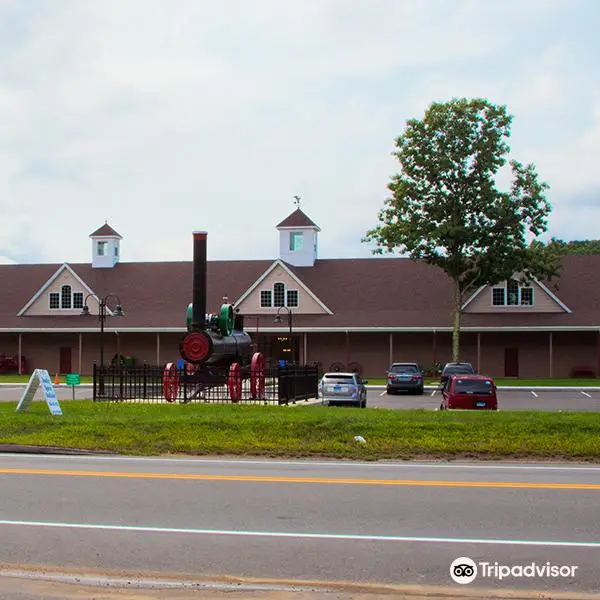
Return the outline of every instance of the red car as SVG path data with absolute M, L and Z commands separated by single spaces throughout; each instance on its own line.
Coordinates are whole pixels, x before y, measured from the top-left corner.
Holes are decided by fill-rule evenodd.
M 479 410 L 498 410 L 497 393 L 497 388 L 492 378 L 484 375 L 469 374 L 461 375 L 452 375 L 446 382 L 442 391 L 443 400 L 440 406 L 440 410 L 456 409 Z

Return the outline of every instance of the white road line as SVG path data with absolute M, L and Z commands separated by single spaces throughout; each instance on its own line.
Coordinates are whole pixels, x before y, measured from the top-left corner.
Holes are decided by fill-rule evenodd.
M 592 397 L 591 395 L 586 392 L 582 391 L 581 390 L 581 394 L 582 394 L 590 398 Z
M 536 398 L 538 397 L 538 394 L 536 392 L 532 391 L 531 390 L 531 394 Z
M 357 462 L 313 461 L 308 459 L 304 461 L 292 460 L 227 459 L 179 458 L 168 458 L 152 457 L 76 455 L 43 455 L 44 464 L 52 460 L 85 461 L 114 461 L 148 463 L 170 463 L 182 465 L 201 464 L 229 465 L 233 464 L 269 466 L 273 465 L 294 466 L 316 466 L 342 468 L 355 468 L 359 467 L 408 469 L 412 468 L 433 469 L 455 469 L 498 470 L 542 470 L 571 472 L 575 471 L 600 473 L 600 467 L 556 465 L 519 465 L 509 464 L 505 465 L 465 464 L 458 463 L 454 464 L 442 463 L 438 464 L 422 463 L 417 462 L 411 463 L 380 462 L 374 463 Z M 15 459 L 19 460 L 28 458 L 40 461 L 40 454 L 12 453 L 0 453 L 0 463 L 8 459 Z
M 600 548 L 600 542 L 525 540 L 466 538 L 421 537 L 417 536 L 391 536 L 369 535 L 290 532 L 227 530 L 221 530 L 186 528 L 172 528 L 148 526 L 137 526 L 55 522 L 20 521 L 0 520 L 0 525 L 11 526 L 22 526 L 46 528 L 99 530 L 125 532 L 149 533 L 184 534 L 224 536 L 261 537 L 355 541 L 405 542 L 444 543 L 456 543 L 502 545 L 540 546 L 551 547 L 581 547 Z
M 432 398 L 436 393 L 436 390 L 433 390 L 431 394 Z
M 383 396 L 387 394 L 387 391 L 385 391 L 380 394 L 379 395 L 380 397 Z

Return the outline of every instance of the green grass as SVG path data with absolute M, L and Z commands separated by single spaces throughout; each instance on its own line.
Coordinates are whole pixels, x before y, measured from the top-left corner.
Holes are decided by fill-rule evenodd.
M 600 378 L 582 378 L 578 379 L 564 378 L 551 378 L 530 379 L 508 378 L 494 378 L 497 384 L 501 386 L 573 386 L 577 387 L 600 386 Z M 3 375 L 0 375 L 0 383 L 26 383 L 30 380 L 30 375 Z M 370 385 L 385 385 L 387 380 L 383 377 L 370 377 L 366 377 Z M 439 378 L 426 378 L 425 385 L 439 385 Z M 81 375 L 81 383 L 93 383 L 92 376 L 87 376 Z M 59 376 L 60 383 L 64 384 L 66 381 L 65 375 Z M 51 374 L 53 381 L 55 375 Z
M 28 383 L 31 376 L 31 374 L 26 375 L 8 374 L 0 374 L 0 383 Z M 82 375 L 80 378 L 81 383 L 93 383 L 93 376 L 86 376 Z M 59 378 L 59 382 L 62 384 L 66 383 L 66 377 L 62 374 Z M 52 381 L 54 381 L 54 374 L 50 373 Z
M 600 378 L 528 378 L 530 379 L 494 377 L 494 380 L 498 386 L 529 386 L 533 387 L 540 386 L 557 386 L 580 387 L 600 386 Z M 369 382 L 368 385 L 386 385 L 386 378 L 380 377 L 367 377 L 364 378 Z M 439 385 L 439 378 L 425 378 L 425 385 Z
M 216 405 L 150 405 L 95 403 L 88 401 L 62 401 L 63 417 L 52 417 L 44 402 L 34 402 L 25 413 L 17 414 L 13 403 L 0 405 L 0 443 L 76 448 L 136 455 L 180 454 L 203 455 L 239 455 L 285 457 L 323 457 L 356 459 L 463 458 L 503 459 L 507 458 L 587 460 L 600 462 L 600 421 L 595 413 L 553 413 L 503 412 L 495 413 L 374 410 L 312 406 L 281 407 Z M 356 435 L 362 435 L 368 442 L 364 446 L 353 440 Z

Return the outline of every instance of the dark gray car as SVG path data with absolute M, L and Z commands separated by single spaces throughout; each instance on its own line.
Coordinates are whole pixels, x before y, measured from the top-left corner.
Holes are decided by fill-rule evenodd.
M 403 391 L 419 394 L 423 394 L 424 386 L 424 382 L 422 369 L 418 363 L 393 363 L 390 368 L 387 374 L 387 379 L 386 390 L 388 394 L 394 394 Z

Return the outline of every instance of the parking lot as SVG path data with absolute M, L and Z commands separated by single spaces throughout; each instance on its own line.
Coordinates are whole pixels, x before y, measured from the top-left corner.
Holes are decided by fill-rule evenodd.
M 600 412 L 600 390 L 582 388 L 568 390 L 498 389 L 498 401 L 500 410 L 519 410 Z M 367 406 L 373 408 L 400 409 L 408 409 L 423 408 L 433 410 L 440 407 L 441 399 L 440 390 L 426 389 L 422 396 L 402 393 L 397 395 L 388 395 L 384 388 L 370 388 L 368 392 Z

